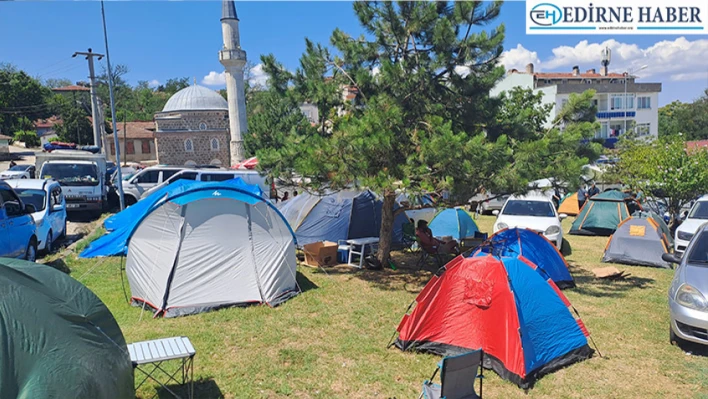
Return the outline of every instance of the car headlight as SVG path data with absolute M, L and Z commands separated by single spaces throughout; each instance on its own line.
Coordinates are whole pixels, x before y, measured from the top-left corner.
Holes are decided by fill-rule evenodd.
M 678 231 L 677 236 L 677 238 L 681 240 L 690 241 L 694 234 L 682 231 Z
M 703 295 L 695 288 L 687 284 L 683 284 L 678 290 L 675 297 L 676 302 L 685 307 L 701 311 L 708 311 L 708 303 Z
M 498 223 L 497 224 L 497 230 L 502 230 L 508 228 L 508 225 L 506 223 L 500 222 Z
M 561 230 L 559 226 L 553 225 L 551 225 L 545 230 L 544 235 L 552 235 L 560 233 Z

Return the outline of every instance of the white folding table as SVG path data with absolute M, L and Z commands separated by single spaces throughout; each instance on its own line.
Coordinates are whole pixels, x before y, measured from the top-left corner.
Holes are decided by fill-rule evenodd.
M 367 245 L 373 249 L 379 242 L 379 237 L 366 237 L 364 238 L 350 239 L 346 241 L 350 246 L 348 257 L 348 264 L 359 268 L 363 267 L 364 258 L 366 253 L 366 249 Z M 359 261 L 358 265 L 352 263 L 352 259 L 354 255 L 359 256 Z M 359 248 L 357 252 L 357 247 Z
M 193 360 L 196 352 L 188 337 L 172 337 L 168 338 L 133 343 L 128 345 L 129 354 L 134 368 L 144 374 L 144 378 L 136 388 L 136 390 L 141 386 L 149 379 L 155 381 L 163 388 L 178 399 L 180 397 L 165 384 L 171 382 L 184 385 L 188 383 L 188 397 L 192 399 L 194 390 L 193 383 Z M 164 361 L 181 360 L 180 366 L 174 372 L 169 372 L 161 365 Z M 159 371 L 167 375 L 167 381 L 164 383 L 157 379 L 155 375 Z M 181 371 L 181 382 L 178 378 Z M 148 365 L 154 366 L 150 370 Z

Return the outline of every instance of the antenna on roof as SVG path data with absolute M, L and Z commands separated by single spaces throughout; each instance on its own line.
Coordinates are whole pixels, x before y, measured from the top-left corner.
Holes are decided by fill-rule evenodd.
M 611 51 L 609 47 L 605 47 L 602 51 L 601 53 L 602 55 L 602 59 L 601 64 L 604 68 L 605 67 L 609 66 L 611 59 Z

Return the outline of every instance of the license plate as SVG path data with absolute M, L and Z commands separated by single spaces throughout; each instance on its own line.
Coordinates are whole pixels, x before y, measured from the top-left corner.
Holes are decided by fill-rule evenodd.
M 80 204 L 67 204 L 67 209 L 79 208 L 80 206 Z

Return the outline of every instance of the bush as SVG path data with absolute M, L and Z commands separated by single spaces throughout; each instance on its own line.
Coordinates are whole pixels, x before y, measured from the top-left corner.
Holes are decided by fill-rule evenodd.
M 31 147 L 38 147 L 41 143 L 41 142 L 35 131 L 26 130 L 22 130 L 16 132 L 14 136 L 14 141 L 24 142 L 26 147 L 30 148 Z
M 58 137 L 52 137 L 47 140 L 51 143 L 52 142 L 59 142 L 60 140 L 60 138 Z

